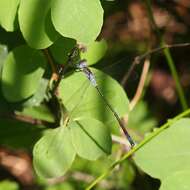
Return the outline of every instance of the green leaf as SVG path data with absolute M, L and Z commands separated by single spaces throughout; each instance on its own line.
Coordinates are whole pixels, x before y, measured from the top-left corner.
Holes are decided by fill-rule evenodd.
M 75 185 L 71 182 L 72 183 L 69 183 L 65 181 L 66 182 L 55 184 L 56 185 L 52 185 L 44 189 L 45 190 L 73 190 L 76 188 L 72 187 Z
M 0 45 L 0 73 L 1 75 L 1 70 L 3 66 L 5 60 L 8 54 L 8 51 L 7 46 L 3 45 Z
M 11 51 L 13 52 L 10 52 L 3 67 L 2 78 L 2 90 L 4 95 L 7 100 L 11 102 L 15 102 L 20 101 L 34 94 L 38 88 L 39 82 L 44 72 L 45 63 L 46 61 L 42 53 L 36 50 L 30 48 L 26 46 L 21 46 Z
M 40 105 L 40 106 L 29 107 L 25 107 L 21 112 L 17 111 L 15 112 L 17 115 L 26 116 L 32 117 L 33 119 L 37 119 L 49 122 L 53 122 L 51 123 L 55 122 L 55 120 L 54 116 L 48 108 L 48 107 L 44 105 Z
M 135 161 L 142 170 L 147 173 L 153 177 L 158 178 L 164 183 L 164 179 L 171 177 L 171 180 L 174 180 L 172 175 L 175 173 L 182 172 L 190 169 L 190 150 L 189 146 L 190 142 L 190 119 L 184 119 L 181 119 L 173 124 L 167 129 L 153 139 L 136 152 L 135 157 Z M 179 174 L 175 176 L 179 178 Z M 186 177 L 182 175 L 180 178 Z
M 0 182 L 0 190 L 19 190 L 19 186 L 16 182 L 7 180 L 4 180 Z
M 45 48 L 49 46 L 58 38 L 58 34 L 55 30 L 53 26 L 51 21 L 50 10 L 50 6 L 52 1 L 50 0 L 21 0 L 20 6 L 19 9 L 19 23 L 21 31 L 23 35 L 29 46 L 30 46 L 37 49 L 41 49 Z
M 4 119 L 0 119 L 0 132 L 1 130 L 0 137 L 0 144 L 6 146 L 8 146 L 14 148 L 22 148 L 31 149 L 34 144 L 39 137 L 40 137 L 42 132 L 44 129 L 44 127 L 39 125 L 34 125 L 27 123 L 22 122 L 14 120 Z
M 56 41 L 55 42 L 50 48 L 52 54 L 54 58 L 57 62 L 61 64 L 66 63 L 67 59 L 68 59 L 68 55 L 74 47 L 76 43 L 76 41 L 72 39 L 61 37 L 63 38 L 60 38 Z
M 83 158 L 90 160 L 95 160 L 102 156 L 106 154 L 110 154 L 111 152 L 112 142 L 110 133 L 108 128 L 101 122 L 92 118 L 82 118 L 71 123 L 67 126 L 71 128 L 72 137 L 72 142 L 78 155 L 82 157 Z
M 81 72 L 75 72 L 70 76 L 62 80 L 60 84 L 60 96 L 62 99 L 63 103 L 68 111 L 71 112 L 71 117 L 74 118 L 85 116 L 83 117 L 91 117 L 101 121 L 108 125 L 116 120 L 112 113 L 105 104 L 102 98 L 94 87 L 90 83 L 86 76 Z M 126 94 L 122 88 L 117 81 L 116 81 L 108 75 L 100 71 L 95 69 L 91 69 L 94 74 L 95 74 L 97 81 L 100 90 L 104 96 L 109 102 L 120 117 L 128 112 L 129 103 Z M 114 124 L 118 125 L 117 123 Z
M 0 3 L 0 25 L 6 30 L 12 32 L 10 31 L 14 31 L 16 24 L 16 18 L 17 10 L 20 0 L 1 0 Z
M 95 40 L 100 32 L 103 22 L 103 10 L 101 6 L 101 4 L 99 0 L 95 0 L 91 1 L 87 0 L 53 0 L 52 3 L 52 20 L 55 27 L 58 32 L 65 37 L 73 38 L 77 40 L 77 42 L 83 43 L 86 44 Z
M 41 78 L 40 82 L 39 80 L 39 85 L 34 95 L 23 103 L 24 106 L 39 106 L 44 99 L 47 98 L 47 90 L 49 83 L 49 81 L 47 79 Z
M 160 188 L 160 190 L 188 190 L 190 187 L 190 179 L 189 181 L 190 176 L 190 172 L 189 170 L 185 170 L 183 171 L 174 173 L 170 175 L 170 176 L 163 180 L 162 184 Z
M 83 53 L 81 53 L 81 57 L 82 59 L 86 59 L 88 63 L 88 65 L 91 65 L 96 63 L 105 55 L 107 48 L 107 44 L 105 40 L 100 40 L 102 41 L 95 41 L 89 44 L 87 48 L 87 51 Z
M 59 177 L 63 175 L 70 167 L 73 161 L 74 161 L 75 155 L 76 153 L 71 141 L 70 131 L 69 131 L 68 127 L 63 126 L 52 130 L 43 136 L 36 144 L 34 148 L 33 153 L 34 158 L 33 161 L 35 170 L 38 175 L 43 178 L 48 178 Z

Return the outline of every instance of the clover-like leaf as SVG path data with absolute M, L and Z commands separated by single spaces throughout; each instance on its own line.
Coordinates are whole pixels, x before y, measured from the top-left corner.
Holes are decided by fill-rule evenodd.
M 58 34 L 55 30 L 52 24 L 51 19 L 50 8 L 52 0 L 25 0 L 21 0 L 19 10 L 19 23 L 21 31 L 23 35 L 29 46 L 30 46 L 37 49 L 41 49 L 45 48 L 49 46 L 57 39 L 59 35 Z
M 63 80 L 60 85 L 60 95 L 62 99 L 63 103 L 68 111 L 72 113 L 72 118 L 83 117 L 81 116 L 94 118 L 101 121 L 105 124 L 110 125 L 110 123 L 115 122 L 116 120 L 112 113 L 108 108 L 100 95 L 95 87 L 91 85 L 91 84 L 84 74 L 84 73 L 80 72 L 76 72 L 71 75 Z M 112 78 L 108 75 L 98 70 L 90 68 L 96 77 L 97 83 L 101 92 L 103 95 L 111 105 L 116 112 L 117 112 L 120 117 L 127 113 L 129 105 L 128 99 L 126 94 L 122 88 L 117 81 Z
M 20 46 L 15 49 L 11 52 L 9 54 L 6 59 L 3 67 L 2 76 L 2 90 L 4 95 L 7 100 L 11 102 L 15 102 L 20 101 L 34 94 L 38 88 L 39 82 L 44 72 L 45 65 L 46 61 L 42 53 L 37 50 L 32 49 L 27 46 Z
M 181 119 L 173 124 L 167 129 L 153 139 L 142 147 L 136 152 L 134 157 L 135 161 L 140 168 L 145 172 L 153 177 L 160 179 L 163 184 L 160 188 L 166 190 L 165 186 L 167 186 L 167 190 L 169 189 L 173 189 L 173 182 L 176 181 L 175 183 L 184 177 L 184 182 L 187 178 L 187 174 L 189 178 L 189 173 L 183 171 L 190 170 L 190 146 L 189 148 L 190 140 L 190 119 L 185 118 Z M 177 186 L 180 189 L 184 189 L 182 184 Z M 187 182 L 186 180 L 186 184 L 190 184 Z M 190 189 L 190 185 L 189 187 L 186 189 Z
M 81 57 L 82 59 L 86 59 L 88 63 L 88 65 L 92 65 L 96 63 L 105 55 L 107 48 L 107 44 L 105 40 L 100 40 L 102 41 L 95 41 L 91 43 L 87 46 L 87 51 L 83 53 L 81 53 Z
M 101 122 L 92 118 L 82 118 L 80 119 L 70 123 L 68 127 L 70 127 L 72 135 L 72 142 L 78 155 L 86 159 L 91 160 L 95 160 L 99 158 L 99 157 L 103 155 L 110 154 L 112 145 L 111 136 L 108 127 L 106 126 Z
M 5 30 L 10 31 L 14 31 L 16 24 L 16 16 L 18 7 L 20 0 L 1 0 L 0 3 L 0 24 Z
M 54 25 L 56 29 L 62 36 L 72 38 L 78 41 L 78 42 L 86 44 L 95 40 L 100 32 L 103 22 L 103 10 L 101 4 L 99 0 L 90 0 L 92 1 L 86 0 L 53 0 L 52 3 L 52 20 Z
M 33 157 L 34 155 L 33 161 L 35 170 L 38 175 L 43 178 L 50 178 L 59 177 L 63 175 L 70 167 L 72 163 L 74 160 L 76 153 L 71 141 L 71 135 L 69 130 L 68 127 L 62 126 L 61 127 L 48 131 L 35 145 L 33 151 Z
M 162 181 L 162 186 L 161 184 L 160 190 L 188 190 L 190 187 L 190 179 L 189 181 L 190 175 L 190 171 L 188 170 L 183 170 L 185 171 L 181 170 L 183 171 L 173 173 Z

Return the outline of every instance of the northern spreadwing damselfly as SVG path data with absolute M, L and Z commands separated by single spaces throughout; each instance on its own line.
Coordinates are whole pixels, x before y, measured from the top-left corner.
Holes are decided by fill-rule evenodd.
M 87 62 L 85 59 L 81 60 L 79 60 L 74 64 L 72 61 L 77 54 L 75 49 L 74 53 L 69 56 L 68 65 L 72 65 L 76 71 L 81 71 L 81 73 L 80 74 L 75 74 L 69 83 L 67 83 L 67 80 L 62 80 L 61 84 L 63 92 L 69 91 L 73 94 L 78 94 L 80 90 L 81 95 L 79 97 L 78 95 L 78 100 L 74 101 L 74 99 L 70 93 L 68 96 L 63 95 L 63 101 L 66 105 L 70 105 L 68 109 L 71 110 L 75 110 L 76 105 L 74 105 L 74 102 L 79 105 L 80 103 L 80 113 L 82 108 L 82 110 L 85 115 L 88 115 L 90 104 L 93 104 L 93 102 L 88 101 L 88 97 L 83 94 L 87 92 L 81 90 L 84 88 L 85 84 L 81 82 L 82 86 L 81 84 L 82 87 L 78 87 L 75 83 L 80 78 L 82 77 L 82 80 L 83 81 L 85 82 L 87 80 L 84 78 L 87 78 L 91 86 L 87 88 L 91 88 L 90 93 L 91 96 L 96 96 L 98 100 L 96 103 L 99 104 L 104 103 L 104 104 L 107 108 L 107 110 L 104 110 L 104 113 L 101 113 L 106 115 L 107 113 L 108 112 L 112 114 L 112 118 L 114 116 L 127 139 L 132 148 L 135 144 L 124 125 L 120 118 L 119 114 L 115 110 L 112 105 L 104 94 L 104 92 L 108 94 L 106 91 L 106 78 L 104 78 L 104 74 L 100 72 L 95 70 L 96 73 L 93 73 L 89 67 L 87 67 Z M 112 89 L 112 94 L 108 95 L 111 97 L 111 96 L 115 96 L 115 102 L 118 97 L 118 99 L 122 98 L 118 96 L 116 91 L 113 95 L 113 91 Z M 98 77 L 101 78 L 101 83 L 104 86 L 100 87 L 97 80 L 98 79 L 99 80 Z M 86 102 L 85 105 L 82 105 L 82 96 L 84 101 L 85 98 Z M 97 111 L 94 112 L 100 114 L 97 106 L 97 108 L 93 108 L 98 110 Z M 81 75 L 82 72 L 83 73 L 84 77 L 83 78 Z M 96 74 L 97 72 L 99 76 L 95 76 Z M 121 104 L 117 106 L 123 106 L 121 102 Z M 124 94 L 121 95 L 125 96 Z M 112 83 L 114 83 L 113 80 Z M 99 107 L 101 107 L 100 104 Z M 119 84 L 114 84 L 117 85 Z M 78 90 L 73 90 L 76 89 Z
M 101 156 L 111 154 L 112 142 L 110 130 L 115 133 L 114 129 L 118 129 L 114 126 L 119 125 L 124 133 L 132 148 L 135 144 L 122 122 L 119 118 L 129 111 L 129 103 L 125 92 L 116 80 L 99 70 L 87 67 L 87 60 L 76 59 L 77 53 L 75 57 L 72 53 L 69 57 L 68 63 L 65 67 L 60 69 L 59 76 L 48 93 L 54 101 L 51 103 L 55 103 L 59 106 L 57 107 L 59 119 L 57 128 L 48 130 L 44 136 L 37 142 L 34 148 L 34 167 L 39 175 L 51 178 L 52 177 L 60 177 L 70 168 L 77 155 L 82 158 L 89 160 L 96 160 Z

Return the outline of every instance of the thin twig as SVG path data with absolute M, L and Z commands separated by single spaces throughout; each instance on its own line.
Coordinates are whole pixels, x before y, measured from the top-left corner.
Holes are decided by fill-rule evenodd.
M 0 118 L 6 119 L 15 120 L 27 123 L 34 125 L 43 125 L 49 123 L 47 122 L 42 120 L 36 119 L 33 118 L 28 116 L 22 115 L 20 115 L 16 113 L 1 113 L 0 116 Z
M 183 47 L 190 46 L 190 43 L 180 43 L 176 44 L 165 44 L 161 47 L 156 48 L 149 51 L 142 55 L 136 57 L 139 57 L 135 59 L 139 59 L 137 60 L 140 61 L 148 56 L 152 54 L 163 50 L 167 48 L 171 48 L 169 49 L 174 48 Z
M 140 99 L 142 94 L 145 83 L 149 69 L 150 65 L 150 60 L 148 59 L 146 59 L 144 63 L 143 69 L 140 79 L 135 95 L 131 101 L 130 104 L 130 110 L 132 110 Z
M 57 74 L 57 70 L 55 66 L 54 62 L 50 54 L 49 53 L 48 49 L 44 49 L 43 52 L 47 59 L 49 64 L 50 64 L 53 75 L 54 73 Z
M 165 44 L 161 47 L 156 48 L 149 51 L 141 55 L 136 56 L 133 61 L 128 71 L 122 80 L 121 83 L 122 86 L 125 86 L 129 78 L 134 70 L 136 65 L 140 64 L 142 60 L 153 54 L 161 51 L 168 48 L 170 49 L 173 48 L 185 47 L 190 46 L 190 43 L 180 43 L 176 44 Z
M 56 80 L 54 85 L 51 91 L 52 94 L 55 94 L 60 83 L 64 75 L 68 69 L 73 63 L 73 61 L 78 55 L 80 51 L 78 47 L 77 46 L 73 48 L 68 56 L 68 59 L 66 65 L 62 66 L 64 65 L 61 65 L 58 72 L 58 79 Z

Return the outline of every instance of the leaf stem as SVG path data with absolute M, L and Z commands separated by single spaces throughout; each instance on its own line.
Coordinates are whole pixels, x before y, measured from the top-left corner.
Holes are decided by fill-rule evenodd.
M 109 174 L 117 165 L 122 163 L 124 161 L 131 156 L 144 145 L 150 141 L 155 137 L 158 135 L 172 124 L 183 117 L 188 115 L 189 113 L 190 115 L 190 109 L 187 110 L 181 113 L 172 119 L 169 120 L 163 125 L 155 131 L 153 132 L 149 135 L 142 141 L 133 148 L 120 159 L 116 161 L 102 174 L 91 183 L 85 190 L 89 190 L 93 188 L 96 185 L 104 178 L 109 175 Z

